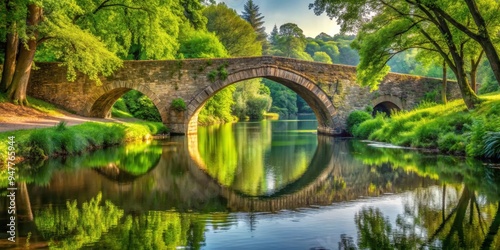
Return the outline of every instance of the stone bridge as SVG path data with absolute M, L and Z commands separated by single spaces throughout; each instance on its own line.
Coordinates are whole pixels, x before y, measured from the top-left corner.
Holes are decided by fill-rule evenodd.
M 125 93 L 133 89 L 141 92 L 151 99 L 161 114 L 163 123 L 169 127 L 173 133 L 186 134 L 196 133 L 198 114 L 207 100 L 220 90 L 231 84 L 253 78 L 267 78 L 287 86 L 303 98 L 313 110 L 318 120 L 318 132 L 331 135 L 341 134 L 345 132 L 347 115 L 352 111 L 362 109 L 370 105 L 390 109 L 412 109 L 430 92 L 440 93 L 441 80 L 393 73 L 387 75 L 377 91 L 370 92 L 368 87 L 361 87 L 356 81 L 356 69 L 352 66 L 319 63 L 294 59 L 268 56 L 258 57 L 227 58 L 221 59 L 198 59 L 155 61 L 125 61 L 122 68 L 109 77 L 101 79 L 103 85 L 98 85 L 81 74 L 73 83 L 66 80 L 66 69 L 55 63 L 37 63 L 38 70 L 33 70 L 28 89 L 28 94 L 62 107 L 79 115 L 95 117 L 109 117 L 111 108 L 115 101 Z M 175 111 L 170 105 L 175 98 L 182 98 L 187 104 L 187 111 Z M 448 84 L 448 98 L 453 99 L 461 97 L 456 84 Z

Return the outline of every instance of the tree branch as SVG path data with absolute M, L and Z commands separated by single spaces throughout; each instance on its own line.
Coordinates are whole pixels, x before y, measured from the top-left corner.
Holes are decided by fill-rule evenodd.
M 422 21 L 423 23 L 423 20 L 421 20 L 416 22 L 412 20 L 412 24 L 406 29 L 401 31 L 394 34 L 393 37 L 399 36 L 407 32 L 414 27 L 418 26 Z
M 393 6 L 382 0 L 380 0 L 381 3 L 387 7 L 388 7 L 394 11 L 399 15 L 403 17 L 417 17 L 424 20 L 427 20 L 432 21 L 425 17 L 414 13 L 410 14 L 404 13 L 399 10 L 399 9 L 394 6 Z M 411 2 L 407 1 L 408 2 L 410 3 Z M 412 20 L 413 22 L 413 19 Z
M 463 32 L 468 36 L 472 38 L 477 41 L 479 40 L 479 35 L 473 32 L 467 27 L 459 22 L 444 11 L 440 8 L 438 8 L 434 6 L 430 6 L 426 5 L 426 7 L 427 7 L 439 14 L 439 16 L 440 16 L 445 19 L 458 29 Z
M 37 42 L 37 44 L 40 44 L 48 40 L 55 38 L 56 37 L 47 36 L 49 37 L 44 37 L 40 38 Z
M 106 3 L 110 1 L 111 0 L 104 0 L 92 13 L 94 14 L 102 8 L 103 8 L 103 7 Z
M 111 4 L 107 5 L 103 5 L 99 6 L 96 10 L 93 11 L 93 15 L 94 14 L 100 10 L 109 7 L 113 7 L 117 6 L 119 7 L 123 7 L 127 9 L 144 10 L 142 11 L 151 12 L 147 9 L 142 7 L 136 7 L 130 6 L 123 4 Z

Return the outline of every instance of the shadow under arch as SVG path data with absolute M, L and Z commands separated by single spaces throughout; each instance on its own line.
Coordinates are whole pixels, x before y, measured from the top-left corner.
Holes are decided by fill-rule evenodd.
M 188 134 L 196 134 L 197 128 L 198 114 L 208 99 L 224 88 L 232 84 L 245 80 L 256 78 L 266 78 L 279 83 L 291 89 L 303 98 L 312 109 L 318 122 L 318 132 L 326 134 L 334 134 L 333 122 L 332 118 L 336 111 L 329 97 L 320 87 L 316 85 L 314 81 L 303 75 L 295 71 L 270 65 L 244 69 L 231 73 L 226 80 L 219 82 L 215 82 L 197 94 L 189 102 L 187 109 L 186 121 L 188 125 Z
M 111 114 L 111 109 L 113 105 L 120 97 L 126 93 L 131 90 L 135 90 L 142 93 L 150 99 L 153 103 L 160 114 L 161 118 L 163 122 L 167 121 L 167 114 L 165 110 L 160 108 L 166 106 L 161 103 L 160 99 L 156 93 L 151 90 L 148 86 L 144 84 L 124 83 L 114 83 L 102 87 L 103 92 L 99 94 L 95 94 L 85 108 L 84 112 L 91 117 L 110 118 Z
M 378 97 L 373 100 L 372 99 L 373 111 L 372 115 L 376 115 L 378 113 L 384 113 L 388 116 L 390 116 L 393 111 L 398 111 L 403 110 L 404 105 L 400 98 L 394 96 L 388 95 L 384 95 Z
M 111 181 L 122 184 L 132 183 L 136 180 L 142 177 L 147 175 L 157 167 L 159 162 L 160 162 L 160 159 L 157 159 L 157 161 L 153 163 L 153 166 L 148 168 L 148 170 L 144 173 L 142 173 L 138 175 L 133 174 L 125 170 L 121 169 L 116 165 L 114 164 L 110 164 L 107 166 L 103 166 L 91 168 L 93 170 L 106 178 Z

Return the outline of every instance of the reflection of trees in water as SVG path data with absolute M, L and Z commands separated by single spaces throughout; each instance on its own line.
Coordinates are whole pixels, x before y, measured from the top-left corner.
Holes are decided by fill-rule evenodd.
M 400 193 L 409 190 L 413 190 L 417 188 L 426 187 L 437 184 L 438 181 L 405 169 L 394 166 L 392 162 L 382 155 L 383 160 L 377 161 L 378 155 L 374 152 L 370 152 L 370 148 L 360 142 L 348 140 L 348 141 L 335 140 L 333 144 L 333 155 L 332 163 L 335 167 L 329 180 L 321 189 L 321 193 L 327 194 L 331 197 L 331 201 L 345 201 L 358 199 L 361 196 L 378 196 L 387 193 Z M 372 162 L 367 160 L 376 159 Z
M 444 244 L 464 248 L 499 247 L 498 228 L 500 221 L 498 194 L 499 174 L 470 162 L 452 158 L 420 155 L 411 151 L 405 151 L 367 148 L 337 141 L 332 142 L 328 137 L 331 149 L 320 155 L 329 157 L 325 163 L 333 169 L 321 184 L 316 186 L 314 192 L 307 193 L 308 204 L 315 204 L 320 200 L 316 197 L 327 197 L 325 205 L 335 201 L 355 200 L 360 196 L 375 196 L 387 192 L 398 192 L 415 189 L 405 202 L 405 212 L 400 215 L 394 227 L 376 210 L 358 213 L 356 222 L 368 239 L 375 238 L 389 242 L 387 246 L 429 246 L 438 247 Z M 49 192 L 42 192 L 42 187 L 31 188 L 30 192 L 36 208 L 41 202 L 50 203 L 58 196 L 59 201 L 78 198 L 80 204 L 86 202 L 102 188 L 105 199 L 124 210 L 125 215 L 120 216 L 118 224 L 108 223 L 93 232 L 110 237 L 94 236 L 81 230 L 98 226 L 78 221 L 85 214 L 81 208 L 51 208 L 43 223 L 58 223 L 63 228 L 70 228 L 82 238 L 76 240 L 88 242 L 98 237 L 100 247 L 122 248 L 127 244 L 134 246 L 144 237 L 150 237 L 152 242 L 161 242 L 165 248 L 171 246 L 169 242 L 178 242 L 198 248 L 202 243 L 203 233 L 198 227 L 205 227 L 204 221 L 215 220 L 214 227 L 228 228 L 228 214 L 224 212 L 204 215 L 171 211 L 159 212 L 148 212 L 152 210 L 167 210 L 174 207 L 179 211 L 194 209 L 198 211 L 227 211 L 226 200 L 220 199 L 217 192 L 220 188 L 211 182 L 197 182 L 192 173 L 184 167 L 189 164 L 189 154 L 181 140 L 163 146 L 162 155 L 157 167 L 126 186 L 113 183 L 90 169 L 80 176 L 65 172 L 58 172 L 46 188 Z M 71 232 L 62 231 L 44 231 L 48 235 L 59 235 L 58 242 L 71 239 Z M 100 207 L 93 210 L 107 210 L 101 201 Z M 438 187 L 427 188 L 438 183 L 444 183 Z M 38 210 L 41 220 L 44 211 Z M 74 222 L 65 226 L 66 220 Z M 257 174 L 258 183 L 263 179 Z M 126 235 L 136 239 L 125 239 Z M 153 234 L 145 232 L 156 230 Z M 72 213 L 74 218 L 67 217 Z
M 127 212 L 141 213 L 151 210 L 167 210 L 173 208 L 180 210 L 215 211 L 226 211 L 225 207 L 218 194 L 218 188 L 214 184 L 197 182 L 187 168 L 189 156 L 185 149 L 184 138 L 173 138 L 168 142 L 157 142 L 162 145 L 151 145 L 153 149 L 145 149 L 145 151 L 157 153 L 157 148 L 161 149 L 158 156 L 153 157 L 153 162 L 159 159 L 155 166 L 151 167 L 146 174 L 132 177 L 132 182 L 121 182 L 111 173 L 105 173 L 80 165 L 71 165 L 74 161 L 68 158 L 70 165 L 58 165 L 54 168 L 39 169 L 39 171 L 49 170 L 50 176 L 42 182 L 29 185 L 29 190 L 34 208 L 46 203 L 57 204 L 64 204 L 66 200 L 77 199 L 79 203 L 86 201 L 97 195 L 97 193 L 102 192 L 105 200 L 108 200 L 119 206 Z M 88 162 L 102 162 L 99 159 L 95 160 L 89 159 Z M 122 172 L 122 169 L 111 168 L 110 171 L 114 170 Z M 45 176 L 45 173 L 37 173 L 41 176 Z
M 357 226 L 360 246 L 375 249 L 415 249 L 424 247 L 454 249 L 500 249 L 500 238 L 498 234 L 500 224 L 499 201 L 489 201 L 464 185 L 449 187 L 444 186 L 440 188 L 430 188 L 418 190 L 409 195 L 406 199 L 404 213 L 397 216 L 395 227 L 394 229 L 388 219 L 384 217 L 380 210 L 373 208 L 364 208 L 356 215 L 355 220 Z
M 368 208 L 364 207 L 355 216 L 355 220 L 358 231 L 358 243 L 361 248 L 378 249 L 415 249 L 417 245 L 421 245 L 422 239 L 415 228 L 405 215 L 398 215 L 395 228 L 392 226 L 388 218 L 385 218 L 380 210 L 376 208 Z
M 287 132 L 274 134 L 272 128 L 275 123 L 263 121 L 246 123 L 220 125 L 215 127 L 200 128 L 198 132 L 198 150 L 207 172 L 221 184 L 232 189 L 250 196 L 268 195 L 297 180 L 307 169 L 316 145 L 316 135 Z M 297 131 L 297 123 L 293 128 Z
M 88 168 L 96 169 L 109 178 L 126 182 L 131 182 L 137 177 L 145 174 L 157 166 L 162 154 L 162 147 L 159 145 L 152 145 L 148 143 L 138 143 L 136 144 L 129 144 L 122 146 L 103 149 L 89 153 L 85 153 L 69 157 L 57 158 L 35 162 L 23 162 L 20 168 L 20 180 L 29 183 L 34 183 L 38 185 L 44 185 L 50 182 L 54 172 L 65 170 L 83 169 Z
M 353 142 L 352 147 L 355 158 L 378 169 L 382 166 L 390 166 L 394 169 L 429 177 L 438 180 L 442 185 L 429 188 L 418 188 L 407 196 L 404 206 L 404 213 L 397 216 L 396 229 L 392 228 L 388 220 L 383 218 L 382 214 L 379 210 L 371 208 L 361 210 L 355 218 L 358 227 L 360 247 L 369 247 L 373 244 L 380 244 L 389 248 L 409 248 L 413 249 L 423 247 L 455 249 L 500 249 L 500 238 L 498 234 L 500 223 L 499 203 L 500 173 L 492 169 L 483 166 L 481 162 L 469 159 L 465 160 L 453 157 L 425 155 L 409 150 L 366 147 L 359 142 Z
M 47 207 L 35 212 L 35 223 L 42 237 L 49 242 L 50 247 L 56 249 L 79 249 L 83 248 L 94 249 L 175 249 L 180 246 L 185 246 L 195 250 L 204 245 L 205 238 L 204 233 L 207 219 L 215 225 L 220 224 L 224 225 L 227 220 L 227 213 L 223 219 L 220 213 L 215 219 L 211 220 L 210 215 L 202 215 L 194 213 L 180 213 L 173 211 L 151 211 L 145 214 L 135 215 L 124 215 L 123 211 L 109 201 L 102 202 L 102 194 L 98 195 L 90 200 L 79 205 L 76 201 L 68 202 L 65 207 Z

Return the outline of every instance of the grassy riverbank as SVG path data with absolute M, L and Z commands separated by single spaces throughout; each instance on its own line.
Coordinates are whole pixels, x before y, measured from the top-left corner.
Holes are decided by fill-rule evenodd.
M 61 122 L 55 126 L 43 128 L 15 130 L 12 131 L 0 132 L 0 170 L 6 169 L 7 157 L 9 151 L 8 137 L 15 137 L 14 144 L 16 159 L 16 163 L 25 159 L 44 158 L 60 155 L 65 155 L 76 154 L 86 151 L 133 141 L 148 139 L 153 135 L 167 133 L 168 129 L 160 122 L 151 122 L 136 120 L 113 122 L 87 122 L 72 126 L 68 126 L 65 122 Z M 8 103 L 4 94 L 0 94 L 0 107 L 3 113 L 0 122 L 15 129 L 19 121 L 30 121 L 30 119 L 36 120 L 38 116 L 62 119 L 66 118 L 65 113 L 54 106 L 45 102 L 28 97 L 31 106 L 22 108 Z
M 410 111 L 404 111 L 393 114 L 390 118 L 381 115 L 354 125 L 350 128 L 354 137 L 391 143 L 396 145 L 432 149 L 444 153 L 465 155 L 475 157 L 500 159 L 500 93 L 482 95 L 483 102 L 473 110 L 468 111 L 462 100 L 457 100 L 444 105 L 425 103 L 421 104 L 417 109 Z
M 4 143 L 0 144 L 0 165 L 5 165 L 7 161 L 8 143 L 8 136 L 15 136 L 15 150 L 18 161 L 26 159 L 46 158 L 51 156 L 77 154 L 84 151 L 91 150 L 108 146 L 121 144 L 133 141 L 149 139 L 153 135 L 168 132 L 161 122 L 146 122 L 112 123 L 86 122 L 79 125 L 71 126 L 61 123 L 54 127 L 25 130 L 9 131 L 0 133 L 0 138 Z

